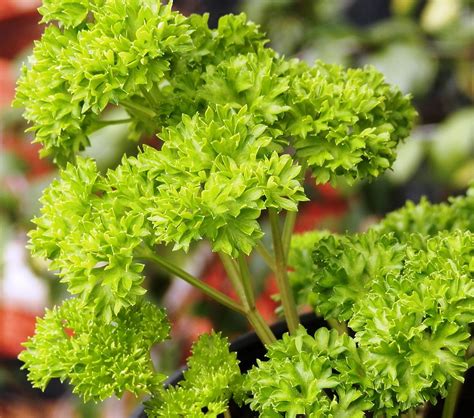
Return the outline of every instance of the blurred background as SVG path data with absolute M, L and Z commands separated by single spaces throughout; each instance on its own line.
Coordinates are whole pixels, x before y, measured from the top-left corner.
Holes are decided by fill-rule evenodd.
M 215 25 L 222 14 L 244 12 L 266 32 L 272 47 L 286 56 L 295 56 L 311 62 L 317 59 L 353 67 L 373 65 L 385 74 L 387 80 L 413 96 L 420 117 L 411 137 L 399 148 L 399 156 L 392 170 L 372 183 L 362 183 L 349 189 L 335 190 L 328 186 L 314 186 L 308 179 L 307 192 L 313 200 L 301 206 L 295 232 L 318 228 L 337 230 L 361 230 L 385 213 L 399 207 L 408 199 L 416 201 L 423 195 L 436 202 L 445 200 L 448 196 L 463 193 L 474 174 L 474 22 L 471 0 L 207 0 L 174 1 L 175 8 L 186 14 L 210 12 L 210 24 Z M 40 193 L 56 175 L 56 169 L 49 161 L 38 159 L 38 146 L 33 144 L 19 110 L 10 107 L 19 70 L 42 31 L 37 11 L 39 0 L 0 0 L 0 414 L 0 418 L 99 417 L 129 417 L 139 401 L 126 395 L 122 401 L 113 399 L 102 404 L 81 404 L 64 385 L 53 381 L 45 393 L 31 389 L 16 357 L 21 349 L 21 343 L 34 332 L 35 317 L 43 313 L 45 307 L 61 301 L 66 295 L 56 277 L 48 272 L 44 261 L 30 258 L 25 246 L 27 241 L 26 233 L 31 227 L 30 219 L 38 213 Z M 161 370 L 171 374 L 186 358 L 191 343 L 198 335 L 215 327 L 231 336 L 247 330 L 245 321 L 211 303 L 186 285 L 148 266 L 147 276 L 150 297 L 168 308 L 173 322 L 174 342 L 159 347 L 153 354 Z M 126 128 L 117 124 L 94 134 L 87 155 L 93 156 L 102 170 L 115 166 L 124 152 L 134 153 L 137 146 L 126 141 Z M 196 245 L 188 256 L 167 252 L 189 271 L 232 296 L 222 267 L 206 245 Z M 275 280 L 258 258 L 250 264 L 258 285 L 258 307 L 269 321 L 277 321 L 276 303 L 271 296 L 276 292 Z M 100 147 L 101 137 L 106 137 L 110 147 Z

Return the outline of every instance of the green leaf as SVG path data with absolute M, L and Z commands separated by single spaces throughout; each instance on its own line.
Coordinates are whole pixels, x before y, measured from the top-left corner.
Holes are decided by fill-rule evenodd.
M 351 411 L 352 416 L 363 417 L 365 410 L 371 409 L 371 402 L 362 400 L 362 393 L 357 389 L 362 379 L 350 377 L 350 367 L 361 369 L 361 364 L 354 341 L 346 335 L 339 336 L 335 330 L 319 329 L 313 337 L 309 336 L 304 328 L 300 326 L 294 336 L 285 334 L 283 338 L 268 347 L 267 361 L 257 361 L 257 365 L 245 376 L 244 389 L 248 392 L 250 408 L 263 416 L 294 417 L 298 414 L 319 417 L 331 416 L 344 417 L 343 412 Z
M 79 395 L 85 400 L 102 400 L 113 395 L 121 397 L 126 390 L 136 395 L 154 392 L 160 388 L 165 376 L 154 372 L 150 356 L 151 346 L 168 338 L 170 328 L 166 318 L 165 312 L 146 302 L 122 311 L 111 323 L 105 323 L 95 316 L 93 309 L 83 306 L 79 299 L 70 299 L 65 301 L 61 307 L 46 311 L 44 318 L 38 320 L 35 334 L 25 345 L 26 349 L 18 357 L 26 364 L 22 367 L 29 369 L 28 378 L 35 386 L 44 390 L 51 378 L 58 378 L 62 381 L 69 380 L 73 387 L 73 392 Z
M 209 334 L 203 334 L 193 346 L 191 355 L 188 360 L 188 367 L 184 374 L 184 380 L 180 381 L 178 385 L 159 390 L 146 404 L 147 417 L 174 417 L 178 418 L 183 416 L 196 417 L 216 417 L 228 409 L 228 402 L 234 392 L 240 384 L 240 373 L 236 353 L 229 351 L 228 340 L 213 332 Z

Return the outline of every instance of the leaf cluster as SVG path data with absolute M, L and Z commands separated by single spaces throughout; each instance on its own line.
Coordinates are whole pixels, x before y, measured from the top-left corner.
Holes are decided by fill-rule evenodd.
M 255 24 L 247 22 L 244 14 L 222 17 L 216 29 L 208 29 L 206 15 L 185 17 L 171 9 L 171 4 L 161 5 L 149 0 L 78 0 L 65 3 L 49 0 L 40 9 L 44 22 L 59 21 L 59 27 L 51 24 L 35 47 L 30 70 L 25 67 L 19 83 L 16 104 L 26 106 L 25 117 L 32 122 L 37 141 L 43 144 L 43 155 L 53 155 L 60 164 L 72 159 L 77 152 L 88 144 L 87 135 L 101 126 L 97 119 L 108 104 L 123 106 L 131 116 L 131 136 L 136 137 L 143 133 L 156 133 L 165 127 L 178 125 L 182 116 L 205 112 L 210 105 L 227 104 L 237 110 L 245 105 L 257 122 L 266 124 L 273 140 L 273 149 L 282 150 L 284 145 L 292 145 L 297 151 L 297 158 L 311 166 L 318 182 L 326 182 L 343 178 L 349 181 L 366 177 L 374 177 L 391 165 L 397 143 L 408 135 L 414 116 L 409 99 L 383 81 L 383 76 L 372 68 L 346 71 L 338 66 L 317 63 L 312 67 L 302 62 L 280 58 L 273 50 L 264 48 L 266 41 Z
M 121 396 L 127 390 L 137 395 L 154 392 L 160 388 L 165 376 L 154 371 L 150 355 L 151 346 L 168 338 L 170 328 L 164 311 L 147 302 L 143 302 L 135 306 L 120 312 L 111 323 L 104 323 L 100 318 L 96 318 L 92 309 L 83 306 L 78 298 L 65 300 L 62 306 L 47 310 L 44 318 L 38 319 L 35 335 L 25 343 L 27 350 L 23 351 L 19 357 L 29 371 L 28 378 L 35 386 L 44 390 L 51 379 L 58 378 L 62 381 L 67 380 L 73 385 L 73 392 L 78 394 L 85 400 L 102 400 L 114 395 Z
M 231 255 L 249 254 L 263 234 L 258 221 L 264 209 L 296 211 L 298 203 L 306 199 L 302 186 L 302 166 L 310 165 L 318 181 L 336 181 L 337 177 L 352 179 L 374 176 L 391 164 L 394 146 L 408 133 L 413 116 L 408 98 L 384 82 L 382 76 L 373 69 L 345 71 L 340 67 L 318 63 L 313 67 L 296 60 L 286 60 L 264 46 L 266 41 L 256 25 L 247 21 L 244 15 L 222 17 L 216 29 L 209 29 L 206 15 L 185 17 L 166 5 L 147 0 L 72 0 L 65 3 L 48 0 L 40 10 L 46 23 L 53 21 L 35 47 L 30 68 L 25 67 L 18 86 L 17 104 L 26 106 L 25 117 L 32 121 L 37 140 L 43 144 L 43 155 L 54 155 L 58 163 L 70 161 L 61 175 L 44 193 L 42 216 L 34 220 L 38 228 L 30 234 L 34 253 L 52 260 L 51 267 L 57 270 L 70 291 L 109 320 L 123 308 L 134 304 L 143 293 L 142 265 L 133 258 L 143 249 L 159 243 L 172 244 L 174 248 L 187 250 L 192 242 L 204 239 L 211 241 L 213 250 Z M 109 105 L 121 106 L 129 113 L 132 134 L 155 133 L 161 141 L 140 151 L 136 157 L 124 157 L 120 166 L 104 175 L 98 173 L 92 162 L 74 155 L 88 144 L 87 135 L 102 126 L 101 113 Z
M 141 286 L 143 265 L 134 259 L 136 250 L 145 242 L 149 243 L 149 223 L 141 212 L 134 207 L 128 198 L 122 199 L 119 190 L 98 173 L 95 163 L 88 159 L 78 159 L 76 165 L 69 164 L 61 173 L 61 178 L 53 182 L 45 191 L 42 198 L 42 216 L 33 220 L 38 228 L 31 232 L 31 247 L 34 254 L 51 260 L 50 268 L 58 271 L 63 282 L 67 284 L 70 293 L 79 295 L 82 302 L 93 309 L 96 314 L 109 321 L 124 308 L 134 305 L 145 291 Z
M 375 178 L 391 166 L 396 156 L 395 151 L 396 145 L 409 134 L 416 112 L 411 108 L 408 98 L 385 82 L 382 74 L 370 67 L 345 70 L 340 66 L 316 62 L 312 68 L 301 62 L 296 71 L 298 75 L 292 78 L 289 99 L 290 110 L 287 116 L 287 130 L 293 137 L 296 156 L 310 167 L 317 182 L 322 183 L 330 182 L 336 183 L 342 179 L 349 183 L 362 178 Z
M 163 388 L 156 392 L 146 405 L 146 412 L 149 417 L 168 417 L 172 418 L 187 417 L 193 418 L 206 417 L 216 417 L 227 410 L 229 400 L 240 384 L 241 376 L 236 353 L 230 352 L 227 339 L 214 332 L 210 334 L 204 334 L 199 337 L 198 341 L 193 344 L 192 354 L 188 359 L 188 367 L 184 372 L 184 379 L 175 386 Z
M 472 263 L 474 252 L 474 236 L 468 225 L 472 224 L 472 187 L 466 196 L 452 199 L 449 204 L 431 205 L 424 200 L 417 206 L 410 204 L 401 210 L 388 215 L 386 219 L 366 233 L 351 235 L 333 235 L 326 232 L 311 232 L 298 238 L 293 243 L 288 262 L 294 270 L 290 275 L 302 302 L 311 304 L 315 310 L 326 318 L 347 321 L 363 363 L 364 373 L 367 379 L 361 389 L 365 398 L 373 402 L 373 412 L 393 416 L 425 402 L 436 402 L 437 395 L 446 396 L 448 386 L 454 379 L 462 381 L 467 364 L 464 356 L 470 342 L 469 325 L 474 322 L 474 272 Z M 418 222 L 422 229 L 415 233 Z M 421 221 L 422 217 L 427 221 L 428 227 Z
M 60 177 L 44 191 L 42 215 L 34 220 L 37 227 L 31 234 L 32 252 L 49 260 L 75 298 L 46 314 L 22 358 L 31 372 L 31 379 L 42 388 L 52 378 L 69 379 L 86 399 L 99 399 L 128 390 L 155 394 L 149 410 L 158 417 L 184 413 L 188 416 L 216 415 L 224 411 L 238 375 L 236 356 L 228 352 L 227 343 L 218 335 L 205 336 L 196 344 L 185 379 L 176 389 L 158 390 L 162 377 L 153 373 L 148 352 L 152 344 L 166 337 L 163 312 L 154 310 L 142 300 L 143 265 L 138 259 L 160 242 L 186 251 L 194 241 L 209 239 L 213 250 L 235 257 L 250 253 L 264 233 L 258 221 L 265 209 L 296 211 L 298 203 L 305 200 L 302 167 L 310 167 L 317 182 L 353 181 L 376 176 L 393 163 L 395 146 L 407 136 L 415 115 L 408 97 L 384 82 L 382 75 L 372 68 L 354 70 L 318 63 L 312 66 L 297 60 L 287 60 L 265 46 L 265 36 L 243 15 L 221 17 L 217 29 L 209 29 L 206 15 L 186 17 L 155 0 L 45 0 L 40 10 L 47 27 L 19 81 L 15 104 L 22 106 L 45 156 L 52 156 L 61 167 Z M 157 137 L 151 146 L 143 146 L 135 156 L 124 156 L 120 165 L 101 175 L 93 161 L 76 155 L 89 144 L 88 136 L 108 123 L 101 118 L 104 110 L 115 105 L 128 112 L 131 140 L 149 134 Z M 360 412 L 368 407 L 357 390 L 338 384 L 328 402 L 322 393 L 331 387 L 310 388 L 320 404 L 312 404 L 310 414 L 321 408 L 338 415 L 344 408 Z M 394 238 L 385 238 L 375 245 L 368 240 L 359 245 L 366 252 L 358 257 L 358 272 L 367 281 L 380 264 L 364 264 L 372 248 L 382 252 Z M 347 316 L 355 294 L 366 289 L 346 272 L 338 277 L 351 288 L 335 315 Z M 304 369 L 311 361 L 296 343 L 293 351 L 274 356 L 292 358 Z M 330 375 L 346 373 L 343 369 L 332 369 L 322 356 L 310 367 Z M 319 259 L 329 256 L 333 247 L 347 244 L 344 238 L 328 238 Z M 313 348 L 337 337 L 320 334 Z M 289 376 L 300 372 L 287 364 Z M 255 408 L 270 408 L 256 400 Z M 344 338 L 341 345 L 355 347 Z M 328 303 L 342 302 L 338 295 Z M 331 283 L 323 291 L 331 293 Z
M 313 418 L 324 417 L 365 417 L 364 412 L 372 408 L 372 403 L 364 397 L 358 386 L 364 380 L 363 365 L 354 340 L 346 335 L 338 335 L 337 331 L 324 328 L 319 329 L 312 338 L 301 325 L 293 336 L 285 334 L 282 339 L 268 347 L 267 361 L 261 361 L 245 376 L 244 387 L 250 394 L 247 401 L 252 409 L 267 417 L 291 417 L 304 416 Z

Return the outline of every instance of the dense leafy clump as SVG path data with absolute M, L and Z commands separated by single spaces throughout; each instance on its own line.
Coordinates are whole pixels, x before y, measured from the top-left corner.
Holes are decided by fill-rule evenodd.
M 431 204 L 424 199 L 417 205 L 410 202 L 403 208 L 389 214 L 379 223 L 370 228 L 368 233 L 339 235 L 321 231 L 313 231 L 294 237 L 289 257 L 289 266 L 294 270 L 289 273 L 294 289 L 298 293 L 301 303 L 308 303 L 327 318 L 346 320 L 352 316 L 352 305 L 363 296 L 372 285 L 372 280 L 378 276 L 385 277 L 389 274 L 403 274 L 403 265 L 409 247 L 424 250 L 424 242 L 428 236 L 433 236 L 442 231 L 458 231 L 465 230 L 474 232 L 474 195 L 472 186 L 465 195 L 450 199 L 449 203 Z
M 351 317 L 353 304 L 363 298 L 367 290 L 372 284 L 373 278 L 379 275 L 399 274 L 403 266 L 404 248 L 392 235 L 380 235 L 372 231 L 365 234 L 349 235 L 323 235 L 317 242 L 312 255 L 313 264 L 311 264 L 310 277 L 306 276 L 305 283 L 307 288 L 311 286 L 312 290 L 308 294 L 314 293 L 311 298 L 314 308 L 326 318 L 334 318 L 341 321 L 347 320 Z M 309 232 L 308 234 L 318 237 L 319 232 Z M 294 275 L 301 277 L 301 270 Z
M 86 399 L 99 399 L 125 391 L 154 393 L 149 410 L 157 416 L 179 414 L 202 416 L 204 407 L 213 416 L 224 411 L 239 373 L 234 354 L 229 354 L 226 342 L 216 335 L 202 338 L 196 346 L 185 380 L 177 389 L 158 390 L 162 377 L 153 373 L 148 352 L 153 343 L 166 337 L 163 315 L 142 301 L 144 291 L 141 259 L 162 242 L 187 251 L 194 241 L 209 239 L 213 250 L 235 257 L 250 253 L 263 235 L 259 220 L 264 210 L 296 211 L 299 203 L 306 200 L 302 186 L 305 167 L 310 167 L 317 182 L 348 182 L 376 176 L 393 164 L 395 146 L 407 136 L 415 115 L 408 98 L 383 81 L 383 76 L 371 67 L 356 71 L 317 62 L 313 67 L 298 60 L 288 60 L 266 47 L 266 37 L 243 14 L 222 17 L 216 29 L 209 29 L 206 16 L 185 16 L 156 0 L 45 0 L 40 10 L 47 27 L 19 81 L 15 104 L 22 106 L 44 156 L 51 156 L 61 168 L 60 177 L 44 191 L 42 212 L 30 237 L 33 253 L 51 260 L 51 265 L 76 298 L 47 313 L 22 357 L 35 383 L 43 388 L 51 377 L 69 379 Z M 154 139 L 106 173 L 99 173 L 94 161 L 77 156 L 89 143 L 89 134 L 111 123 L 128 123 L 131 140 L 151 135 Z M 356 390 L 338 384 L 330 401 L 318 400 L 326 411 L 353 410 L 358 414 L 368 405 Z M 338 277 L 350 284 L 350 292 L 334 315 L 346 318 L 355 294 L 366 288 L 341 270 Z M 122 121 L 103 121 L 103 112 L 109 107 L 121 107 L 129 116 Z M 364 256 L 358 257 L 357 268 L 364 284 L 377 264 L 364 268 Z M 336 245 L 346 245 L 345 238 L 327 239 L 321 258 Z M 344 371 L 329 368 L 327 361 L 320 357 L 314 369 L 336 374 Z M 309 360 L 299 348 L 293 355 L 306 365 Z M 378 246 L 352 243 L 355 248 L 379 248 L 385 241 Z M 256 400 L 255 408 L 269 408 Z M 143 327 L 156 332 L 153 339 Z M 332 286 L 327 276 L 326 294 Z
M 474 253 L 474 233 L 457 231 L 453 233 L 441 233 L 425 241 L 421 240 L 423 249 L 415 245 L 407 247 L 402 273 L 376 276 L 371 289 L 354 305 L 354 314 L 349 321 L 349 327 L 356 332 L 355 338 L 364 353 L 364 363 L 370 380 L 379 396 L 375 398 L 376 408 L 390 416 L 397 416 L 399 412 L 426 402 L 435 403 L 438 395 L 446 397 L 449 384 L 455 379 L 463 382 L 463 375 L 467 368 L 465 353 L 471 341 L 468 325 L 474 323 L 474 272 L 472 264 Z
M 260 361 L 246 376 L 244 386 L 249 393 L 248 402 L 253 410 L 260 412 L 261 416 L 270 417 L 295 417 L 301 415 L 309 417 L 365 417 L 364 412 L 371 408 L 372 404 L 358 388 L 361 382 L 365 381 L 362 361 L 359 356 L 355 342 L 347 335 L 340 335 L 334 330 L 330 331 L 325 328 L 319 329 L 312 338 L 301 325 L 296 334 L 292 336 L 285 334 L 282 339 L 268 347 L 267 361 Z
M 312 170 L 318 183 L 335 182 L 342 178 L 351 183 L 358 179 L 376 177 L 392 165 L 395 158 L 396 144 L 407 136 L 410 131 L 415 113 L 403 95 L 384 82 L 383 75 L 371 68 L 345 70 L 341 67 L 317 62 L 312 68 L 302 64 L 301 73 L 291 79 L 291 88 L 289 97 L 290 107 L 287 118 L 287 130 L 294 138 L 294 145 L 297 157 L 306 162 Z
M 238 390 L 241 379 L 236 353 L 229 352 L 228 341 L 219 334 L 212 333 L 201 335 L 198 341 L 193 345 L 192 354 L 187 363 L 188 367 L 184 374 L 184 379 L 176 385 L 157 391 L 146 406 L 147 415 L 151 418 L 156 417 L 168 417 L 173 418 L 188 417 L 192 418 L 207 417 L 216 417 L 227 410 L 229 401 L 234 391 Z
M 59 25 L 50 25 L 35 48 L 30 69 L 25 67 L 18 86 L 17 104 L 26 106 L 25 117 L 32 121 L 37 141 L 43 143 L 43 155 L 51 155 L 61 164 L 70 161 L 63 169 L 60 180 L 54 182 L 44 193 L 42 216 L 36 219 L 37 229 L 31 233 L 34 253 L 52 260 L 51 268 L 58 270 L 69 291 L 109 320 L 123 308 L 134 304 L 143 293 L 142 265 L 135 260 L 139 252 L 160 243 L 172 244 L 174 248 L 187 250 L 192 242 L 204 239 L 211 241 L 213 250 L 231 255 L 249 254 L 263 234 L 258 221 L 264 209 L 296 211 L 298 203 L 306 199 L 302 186 L 302 167 L 310 165 L 318 181 L 335 181 L 338 176 L 349 180 L 373 176 L 390 166 L 396 145 L 408 132 L 413 116 L 408 97 L 386 84 L 374 69 L 348 70 L 319 63 L 312 67 L 296 60 L 286 60 L 264 46 L 266 41 L 255 24 L 247 22 L 244 15 L 222 17 L 216 29 L 209 29 L 206 16 L 184 16 L 165 5 L 148 0 L 79 0 L 66 3 L 50 0 L 41 9 L 45 22 L 58 21 Z M 87 146 L 89 133 L 108 123 L 99 119 L 107 105 L 121 106 L 128 114 L 131 134 L 157 134 L 156 147 L 146 147 L 135 157 L 124 157 L 120 166 L 104 175 L 98 173 L 92 161 L 76 157 L 77 152 Z
M 263 209 L 272 208 L 296 211 L 298 201 L 306 200 L 300 181 L 300 167 L 293 164 L 290 155 L 280 155 L 271 150 L 272 140 L 266 131 L 265 125 L 255 123 L 245 106 L 236 114 L 228 105 L 208 109 L 202 118 L 196 115 L 192 118 L 184 116 L 182 122 L 175 128 L 168 128 L 161 134 L 165 144 L 157 157 L 163 164 L 162 185 L 159 189 L 151 219 L 164 242 L 174 242 L 176 248 L 188 248 L 190 241 L 205 237 L 212 243 L 214 250 L 237 256 L 240 252 L 248 254 L 263 234 L 257 221 Z
M 19 84 L 16 104 L 26 106 L 25 117 L 32 122 L 37 141 L 43 144 L 43 155 L 53 155 L 60 164 L 72 159 L 77 152 L 88 144 L 87 135 L 101 126 L 97 119 L 108 104 L 121 106 L 129 113 L 133 138 L 141 133 L 158 133 L 164 127 L 178 124 L 183 114 L 203 113 L 212 104 L 228 104 L 237 110 L 246 105 L 257 123 L 266 123 L 276 147 L 294 142 L 299 160 L 307 160 L 319 182 L 334 181 L 340 176 L 349 180 L 375 176 L 392 164 L 396 144 L 408 135 L 414 115 L 407 97 L 384 82 L 381 74 L 370 68 L 345 71 L 341 67 L 319 63 L 312 67 L 295 60 L 289 61 L 279 57 L 273 50 L 264 48 L 266 41 L 255 24 L 247 22 L 244 15 L 222 17 L 216 30 L 207 27 L 207 16 L 184 16 L 171 10 L 171 4 L 165 5 L 147 0 L 91 0 L 69 2 L 47 1 L 40 10 L 45 22 L 60 21 L 60 28 L 51 24 L 35 48 L 30 69 L 24 68 Z
M 73 391 L 78 394 L 85 400 L 102 400 L 113 395 L 120 396 L 127 390 L 135 394 L 152 393 L 160 388 L 165 376 L 154 371 L 150 355 L 151 346 L 168 338 L 169 332 L 169 325 L 164 311 L 147 302 L 143 302 L 122 312 L 116 316 L 113 322 L 107 324 L 95 317 L 93 310 L 84 307 L 77 298 L 64 301 L 62 306 L 47 310 L 44 318 L 38 320 L 35 334 L 25 345 L 27 350 L 22 352 L 19 357 L 24 363 L 29 372 L 28 377 L 34 386 L 44 390 L 51 379 L 58 378 L 62 381 L 69 380 L 73 387 Z
M 354 333 L 354 340 L 363 362 L 365 382 L 362 389 L 365 399 L 373 401 L 375 413 L 398 417 L 399 413 L 427 402 L 436 402 L 437 396 L 446 396 L 448 387 L 454 379 L 462 381 L 467 366 L 465 354 L 471 340 L 468 326 L 474 322 L 474 273 L 472 261 L 474 257 L 474 236 L 467 226 L 472 222 L 474 212 L 468 209 L 472 203 L 472 191 L 467 196 L 452 199 L 450 203 L 437 206 L 423 202 L 418 206 L 411 205 L 388 216 L 381 224 L 362 234 L 348 235 L 332 235 L 326 232 L 311 232 L 294 240 L 288 263 L 294 268 L 291 277 L 305 303 L 309 303 L 325 317 L 348 321 L 347 325 Z M 427 216 L 427 220 L 436 218 L 445 222 L 414 233 L 421 212 Z M 303 256 L 311 253 L 312 257 Z
M 467 192 L 466 196 L 451 197 L 447 203 L 433 204 L 429 203 L 426 198 L 422 198 L 419 204 L 415 205 L 414 203 L 409 201 L 404 207 L 387 215 L 380 223 L 373 226 L 374 229 L 380 232 L 392 232 L 401 240 L 406 233 L 413 232 L 417 232 L 427 235 L 433 235 L 440 231 L 466 230 L 474 232 L 474 183 L 472 183 Z
M 258 219 L 265 207 L 296 211 L 298 201 L 305 200 L 300 180 L 300 167 L 293 164 L 289 155 L 280 155 L 268 148 L 271 138 L 265 134 L 265 125 L 254 125 L 244 106 L 237 114 L 226 106 L 209 109 L 203 117 L 184 117 L 182 123 L 163 132 L 164 145 L 161 151 L 147 146 L 137 157 L 124 158 L 121 165 L 104 176 L 99 173 L 93 161 L 78 158 L 75 165 L 70 164 L 62 172 L 61 178 L 48 187 L 42 199 L 42 216 L 34 220 L 38 228 L 30 234 L 34 253 L 52 260 L 51 267 L 57 270 L 71 293 L 77 294 L 100 314 L 109 319 L 124 307 L 134 304 L 144 290 L 141 286 L 143 265 L 135 260 L 143 248 L 150 248 L 159 243 L 173 243 L 176 249 L 183 248 L 187 250 L 192 241 L 206 238 L 210 240 L 215 250 L 236 256 L 240 253 L 249 253 L 263 234 Z
M 67 283 L 69 292 L 80 296 L 82 302 L 108 321 L 123 308 L 134 305 L 145 291 L 141 286 L 143 265 L 134 260 L 135 250 L 144 242 L 151 246 L 149 222 L 130 200 L 121 198 L 122 191 L 114 188 L 112 183 L 98 173 L 96 165 L 92 160 L 78 159 L 76 165 L 69 164 L 66 169 L 62 171 L 60 180 L 55 180 L 45 191 L 41 200 L 43 204 L 42 216 L 34 220 L 38 228 L 31 232 L 32 253 L 52 260 L 50 267 L 58 270 L 63 282 Z

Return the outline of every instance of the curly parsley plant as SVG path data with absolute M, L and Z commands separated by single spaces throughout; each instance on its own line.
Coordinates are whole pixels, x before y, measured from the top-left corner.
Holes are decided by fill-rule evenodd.
M 308 199 L 302 186 L 308 170 L 317 183 L 348 184 L 378 176 L 393 164 L 396 146 L 409 134 L 415 115 L 409 99 L 373 68 L 347 69 L 334 65 L 288 60 L 266 46 L 265 35 L 242 14 L 223 16 L 215 29 L 208 28 L 207 15 L 185 16 L 157 0 L 45 0 L 39 10 L 47 26 L 19 80 L 15 104 L 23 107 L 36 141 L 42 145 L 41 156 L 52 158 L 61 170 L 58 178 L 43 192 L 41 215 L 35 219 L 30 244 L 33 255 L 46 258 L 72 296 L 61 306 L 47 311 L 21 356 L 33 385 L 44 388 L 53 377 L 69 381 L 82 398 L 97 400 L 127 392 L 150 395 L 146 410 L 150 417 L 230 416 L 228 404 L 233 397 L 266 417 L 361 417 L 367 414 L 394 416 L 446 395 L 461 378 L 471 360 L 464 357 L 470 340 L 469 325 L 472 321 L 472 195 L 452 201 L 435 214 L 428 202 L 402 209 L 365 234 L 339 236 L 318 232 L 290 241 L 299 204 Z M 164 311 L 145 300 L 144 263 L 154 263 L 245 317 L 268 349 L 267 358 L 242 377 L 235 353 L 231 353 L 226 339 L 215 333 L 201 337 L 194 347 L 182 382 L 175 387 L 163 388 L 164 376 L 155 370 L 150 355 L 151 347 L 169 337 L 169 325 Z M 238 299 L 234 300 L 162 257 L 156 250 L 159 244 L 184 252 L 203 239 L 222 260 Z M 289 333 L 278 342 L 255 306 L 254 286 L 246 258 L 257 251 L 275 273 Z M 104 174 L 98 170 L 94 160 L 81 156 L 92 133 L 110 124 L 127 124 L 131 141 L 153 138 Z M 309 303 L 345 336 L 323 328 L 311 337 L 299 324 L 298 303 Z M 272 250 L 262 245 L 262 217 L 270 218 Z M 118 107 L 129 116 L 118 121 L 104 118 L 105 110 Z

